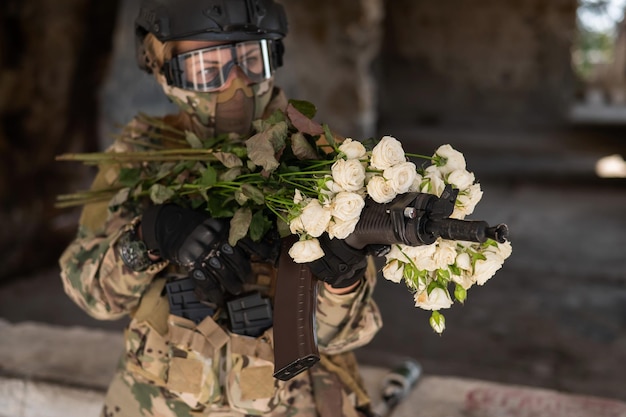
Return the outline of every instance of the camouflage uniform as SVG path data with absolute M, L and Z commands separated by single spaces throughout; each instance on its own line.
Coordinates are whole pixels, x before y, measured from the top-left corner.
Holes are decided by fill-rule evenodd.
M 317 340 L 322 359 L 317 365 L 286 382 L 273 378 L 273 334 L 271 328 L 258 338 L 233 334 L 209 317 L 198 323 L 170 314 L 167 298 L 161 294 L 167 277 L 180 272 L 166 261 L 153 264 L 146 271 L 134 272 L 126 266 L 116 251 L 116 241 L 139 221 L 140 214 L 116 207 L 114 202 L 91 203 L 83 210 L 76 239 L 67 247 L 60 260 L 61 274 L 65 290 L 71 299 L 94 318 L 113 321 L 129 314 L 131 320 L 125 332 L 125 350 L 107 394 L 102 412 L 102 416 L 233 416 L 256 415 L 279 416 L 358 416 L 356 408 L 366 407 L 369 401 L 359 376 L 352 350 L 369 342 L 381 326 L 380 314 L 372 299 L 372 291 L 376 276 L 372 263 L 366 277 L 355 292 L 343 295 L 328 293 L 320 282 L 317 301 Z M 271 296 L 276 269 L 270 264 L 253 262 L 252 267 L 259 285 Z M 113 165 L 103 165 L 94 182 L 93 189 L 109 187 L 117 178 L 118 168 Z M 141 135 L 144 126 L 134 119 L 122 133 L 127 136 Z M 116 152 L 133 150 L 131 146 L 117 140 L 108 151 Z M 281 92 L 267 108 L 274 108 L 285 100 Z

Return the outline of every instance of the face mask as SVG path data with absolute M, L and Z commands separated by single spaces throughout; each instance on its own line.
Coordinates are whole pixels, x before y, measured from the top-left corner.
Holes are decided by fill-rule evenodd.
M 156 73 L 156 79 L 163 89 L 167 97 L 184 112 L 191 116 L 194 123 L 205 129 L 208 135 L 215 135 L 223 133 L 236 133 L 243 136 L 250 133 L 252 121 L 262 117 L 264 111 L 271 99 L 273 87 L 273 76 L 256 84 L 247 85 L 242 76 L 236 77 L 226 90 L 215 92 L 204 92 L 187 90 L 169 85 L 162 74 Z

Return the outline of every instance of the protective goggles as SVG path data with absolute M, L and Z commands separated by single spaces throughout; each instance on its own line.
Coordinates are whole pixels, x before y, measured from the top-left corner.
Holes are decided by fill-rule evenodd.
M 270 78 L 275 70 L 280 64 L 280 55 L 274 42 L 270 40 L 263 39 L 216 46 L 192 51 L 177 55 L 164 64 L 164 71 L 168 84 L 188 90 L 207 92 L 217 91 L 223 87 L 232 69 L 237 65 L 252 83 L 258 83 Z

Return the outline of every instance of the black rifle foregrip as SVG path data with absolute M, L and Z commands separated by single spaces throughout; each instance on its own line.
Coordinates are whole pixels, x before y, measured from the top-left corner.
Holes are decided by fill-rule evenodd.
M 448 240 L 455 240 L 477 242 L 481 243 L 487 240 L 487 230 L 489 227 L 488 223 L 484 221 L 472 221 L 446 218 L 448 219 L 443 219 L 426 222 L 425 227 L 426 232 L 435 236 L 439 236 Z

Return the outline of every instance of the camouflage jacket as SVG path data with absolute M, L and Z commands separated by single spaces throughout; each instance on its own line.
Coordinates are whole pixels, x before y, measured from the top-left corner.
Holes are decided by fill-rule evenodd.
M 372 296 L 376 275 L 372 262 L 364 281 L 355 292 L 344 295 L 330 294 L 320 283 L 317 299 L 316 329 L 318 345 L 322 358 L 319 364 L 285 383 L 273 378 L 273 336 L 271 328 L 258 338 L 234 334 L 208 317 L 198 324 L 171 314 L 166 297 L 162 295 L 165 277 L 176 268 L 164 261 L 151 265 L 147 270 L 136 272 L 128 268 L 119 257 L 116 244 L 121 235 L 132 228 L 139 220 L 141 214 L 116 207 L 108 202 L 88 204 L 83 210 L 77 236 L 60 257 L 61 275 L 65 291 L 74 302 L 93 317 L 103 320 L 114 320 L 130 314 L 131 320 L 125 332 L 125 354 L 107 397 L 103 413 L 108 415 L 110 410 L 124 410 L 123 415 L 205 415 L 338 416 L 357 416 L 356 407 L 366 407 L 369 401 L 358 374 L 352 350 L 369 342 L 381 326 L 381 318 Z M 93 189 L 105 188 L 116 182 L 119 168 L 114 165 L 103 165 L 94 181 Z M 275 275 L 273 265 L 258 263 L 251 266 L 259 279 Z M 122 136 L 141 135 L 143 126 L 134 119 L 122 132 Z M 133 151 L 132 146 L 117 139 L 108 152 Z M 276 100 L 285 100 L 281 92 Z

